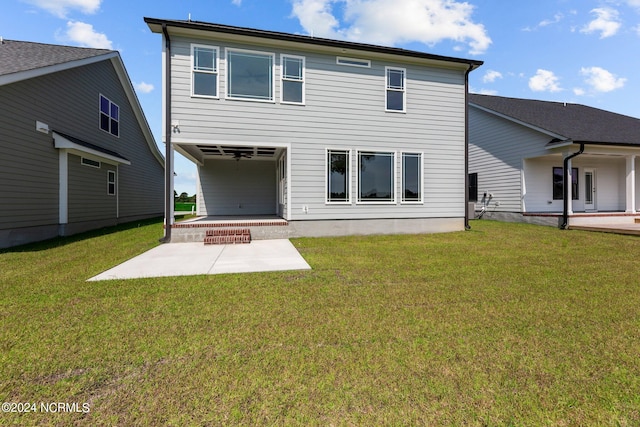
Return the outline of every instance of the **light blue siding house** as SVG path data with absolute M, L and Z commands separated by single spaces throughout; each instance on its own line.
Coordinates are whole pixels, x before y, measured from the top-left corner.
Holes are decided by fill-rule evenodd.
M 640 174 L 636 173 L 640 165 L 640 119 L 578 104 L 470 94 L 470 123 L 469 170 L 472 189 L 470 199 L 475 202 L 477 211 L 484 211 L 484 217 L 510 221 L 531 222 L 568 228 L 572 226 L 633 223 L 640 218 Z
M 171 147 L 198 165 L 197 212 L 203 219 L 257 217 L 277 217 L 287 222 L 290 236 L 415 232 L 441 232 L 465 229 L 466 201 L 466 121 L 468 73 L 482 65 L 481 61 L 438 56 L 414 51 L 200 22 L 144 18 L 152 32 L 162 34 L 165 91 L 164 138 Z

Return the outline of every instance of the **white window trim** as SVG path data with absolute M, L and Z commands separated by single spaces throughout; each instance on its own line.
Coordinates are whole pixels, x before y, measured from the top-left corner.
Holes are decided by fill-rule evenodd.
M 89 158 L 85 157 L 81 157 L 81 164 L 84 166 L 90 167 L 98 169 L 102 168 L 101 167 L 101 161 L 99 161 Z M 88 163 L 87 162 L 87 161 L 90 162 L 95 162 L 98 164 L 96 165 Z
M 356 164 L 356 205 L 396 205 L 398 199 L 397 194 L 398 190 L 397 175 L 397 152 L 395 151 L 375 150 L 357 150 L 355 162 Z M 391 175 L 393 179 L 392 187 L 393 195 L 393 201 L 364 200 L 360 200 L 360 153 L 387 154 L 392 154 L 393 158 L 392 162 L 393 170 Z
M 98 107 L 99 115 L 98 120 L 99 120 L 98 124 L 98 128 L 102 131 L 114 137 L 119 138 L 120 136 L 120 121 L 121 111 L 119 105 L 114 102 L 108 97 L 100 93 L 99 96 L 99 103 Z M 101 115 L 103 114 L 101 108 L 101 98 L 105 98 L 109 103 L 109 115 L 108 113 L 109 121 L 109 130 L 102 129 L 101 120 Z M 118 133 L 117 135 L 111 132 L 111 104 L 115 105 L 118 109 L 118 118 L 116 121 L 118 124 Z
M 352 190 L 353 164 L 353 150 L 342 147 L 327 147 L 325 150 L 325 183 L 324 187 L 325 199 L 325 204 L 330 205 L 351 205 L 353 192 Z M 330 201 L 328 191 L 329 187 L 330 165 L 328 159 L 328 155 L 330 151 L 337 151 L 346 152 L 347 156 L 348 171 L 347 182 L 348 196 L 346 201 Z
M 226 48 L 226 61 L 227 67 L 226 71 L 225 92 L 225 99 L 237 101 L 259 102 L 264 103 L 276 103 L 275 86 L 275 81 L 276 79 L 275 74 L 276 56 L 274 52 L 269 52 L 250 50 L 231 48 Z M 229 95 L 229 86 L 230 88 L 229 79 L 231 78 L 230 67 L 229 54 L 235 52 L 249 54 L 253 54 L 271 57 L 272 66 L 271 75 L 271 93 L 272 99 L 258 99 L 235 97 Z
M 371 61 L 369 60 L 362 59 L 337 56 L 336 59 L 336 64 L 339 65 L 355 67 L 366 68 L 371 68 Z
M 414 204 L 412 205 L 424 204 L 424 153 L 416 151 L 403 151 L 400 155 L 400 203 L 403 204 Z M 403 162 L 405 154 L 418 155 L 420 156 L 419 169 L 420 195 L 420 201 L 412 200 L 404 200 L 404 162 Z
M 107 173 L 107 195 L 111 196 L 115 196 L 117 193 L 117 180 L 116 171 L 112 170 L 108 170 Z M 109 189 L 110 184 L 113 184 L 114 190 L 112 194 Z M 111 176 L 113 176 L 113 181 L 111 180 Z
M 280 104 L 305 105 L 306 101 L 306 59 L 304 56 L 300 56 L 285 54 L 280 54 L 280 77 L 281 81 L 280 92 Z M 285 79 L 284 72 L 284 58 L 298 59 L 302 61 L 302 80 L 289 79 Z M 284 101 L 284 81 L 292 81 L 297 82 L 301 81 L 302 85 L 302 101 L 300 102 Z
M 218 46 L 207 45 L 203 44 L 198 44 L 192 43 L 190 48 L 191 54 L 191 71 L 190 75 L 191 81 L 191 97 L 197 98 L 218 99 L 220 98 L 220 93 L 219 74 L 220 76 L 219 61 L 220 56 L 219 54 L 220 50 Z M 216 96 L 197 94 L 194 93 L 195 86 L 194 77 L 194 72 L 206 74 L 216 74 Z M 214 63 L 215 71 L 211 72 L 203 70 L 195 70 L 195 47 L 214 50 L 216 57 Z
M 407 95 L 407 72 L 405 68 L 386 66 L 384 79 L 385 89 L 384 97 L 385 101 L 385 112 L 396 113 L 406 113 Z M 403 105 L 401 110 L 388 109 L 387 106 L 388 102 L 387 97 L 387 91 L 395 91 L 403 93 Z M 403 72 L 403 86 L 402 90 L 388 87 L 388 73 L 390 70 Z

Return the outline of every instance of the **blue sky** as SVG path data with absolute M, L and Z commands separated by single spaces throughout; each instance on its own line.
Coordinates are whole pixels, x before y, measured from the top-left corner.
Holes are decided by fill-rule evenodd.
M 470 75 L 470 91 L 505 96 L 578 103 L 640 118 L 640 0 L 467 0 L 173 0 L 3 0 L 0 16 L 0 36 L 7 39 L 114 49 L 120 52 L 157 142 L 164 152 L 161 140 L 161 37 L 150 32 L 142 17 L 195 20 L 400 47 L 443 55 L 483 60 L 485 64 Z M 177 158 L 175 189 L 179 192 L 195 193 L 195 168 L 188 160 Z

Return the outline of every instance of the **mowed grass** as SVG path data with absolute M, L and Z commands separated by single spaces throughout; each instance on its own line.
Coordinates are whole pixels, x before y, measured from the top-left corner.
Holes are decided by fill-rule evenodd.
M 89 413 L 0 413 L 0 424 L 105 425 L 426 425 L 512 426 L 640 425 L 640 238 L 488 221 L 472 221 L 472 231 L 429 235 L 373 236 L 292 240 L 314 270 L 266 273 L 91 282 L 85 280 L 157 244 L 163 225 L 154 222 L 0 252 L 0 400 L 13 402 L 88 402 Z

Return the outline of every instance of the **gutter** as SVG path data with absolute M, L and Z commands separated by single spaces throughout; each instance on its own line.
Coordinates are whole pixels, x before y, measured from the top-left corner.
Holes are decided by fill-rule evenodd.
M 167 243 L 171 242 L 173 199 L 172 172 L 173 174 L 171 134 L 171 43 L 166 24 L 162 23 L 162 30 L 165 40 L 165 137 L 165 233 L 164 237 L 160 239 L 160 243 Z
M 568 229 L 568 207 L 570 202 L 568 197 L 569 189 L 570 182 L 567 178 L 568 164 L 571 159 L 580 155 L 584 152 L 585 144 L 580 142 L 580 150 L 566 157 L 563 162 L 563 222 L 560 227 L 560 229 L 564 230 Z

